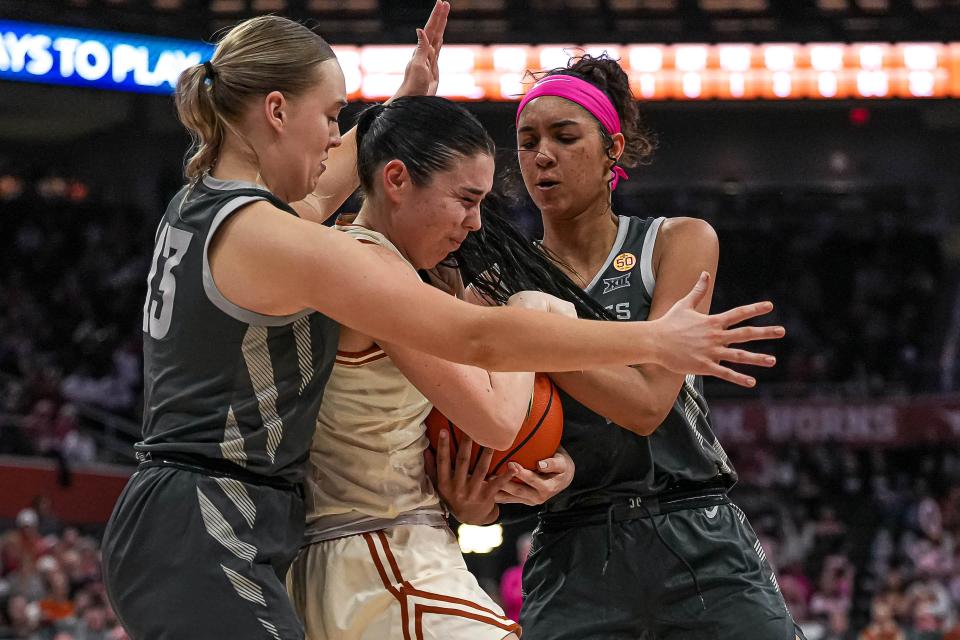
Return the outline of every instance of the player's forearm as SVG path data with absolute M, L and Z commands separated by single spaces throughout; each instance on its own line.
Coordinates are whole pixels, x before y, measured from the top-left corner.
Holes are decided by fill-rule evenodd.
M 494 414 L 504 426 L 503 430 L 509 437 L 506 443 L 507 447 L 512 443 L 527 414 L 533 392 L 534 374 L 529 372 L 489 372 L 492 395 L 490 405 Z
M 501 450 L 508 448 L 518 433 L 529 409 L 533 386 L 533 373 L 491 373 L 482 369 L 449 361 L 417 350 L 380 340 L 379 344 L 406 378 L 447 418 L 481 446 Z
M 472 375 L 470 385 L 460 385 L 454 412 L 443 410 L 438 403 L 433 403 L 478 445 L 496 450 L 505 450 L 513 443 L 527 414 L 533 389 L 533 373 L 505 372 L 490 373 L 477 368 L 471 368 L 470 373 L 482 374 L 485 379 L 482 383 Z M 447 384 L 455 383 L 452 376 Z
M 381 340 L 379 344 L 406 378 L 447 418 L 481 446 L 501 450 L 509 447 L 519 431 L 528 410 L 533 387 L 533 373 L 491 373 L 482 369 L 449 361 L 411 348 Z
M 675 374 L 655 365 L 645 365 L 640 367 L 619 367 L 551 374 L 551 378 L 570 396 L 588 408 L 619 426 L 643 436 L 652 434 L 667 416 L 679 392 L 683 379 L 682 375 Z
M 575 320 L 554 314 L 517 308 L 481 308 L 478 314 L 467 322 L 461 338 L 465 343 L 464 347 L 476 365 L 491 371 L 566 371 L 597 368 L 631 363 L 658 362 L 660 346 L 658 339 L 660 328 L 657 323 L 614 323 L 599 321 Z

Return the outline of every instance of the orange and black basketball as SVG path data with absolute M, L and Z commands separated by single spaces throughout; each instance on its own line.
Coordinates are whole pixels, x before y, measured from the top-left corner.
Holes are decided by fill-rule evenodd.
M 536 374 L 530 409 L 513 444 L 507 450 L 494 452 L 488 475 L 498 475 L 507 463 L 513 461 L 528 469 L 535 470 L 539 461 L 551 457 L 557 450 L 560 444 L 563 428 L 563 412 L 557 388 L 546 374 Z M 436 451 L 440 432 L 445 429 L 450 436 L 451 464 L 454 464 L 460 443 L 464 437 L 463 432 L 435 408 L 426 418 L 427 435 L 432 448 Z M 471 458 L 470 469 L 475 466 L 480 454 L 481 448 L 474 443 Z

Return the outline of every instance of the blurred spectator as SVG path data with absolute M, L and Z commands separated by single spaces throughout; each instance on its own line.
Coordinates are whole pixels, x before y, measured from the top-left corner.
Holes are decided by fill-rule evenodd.
M 16 529 L 5 534 L 2 539 L 2 547 L 0 551 L 4 573 L 15 571 L 19 568 L 22 561 L 26 558 L 34 561 L 43 551 L 43 543 L 38 528 L 39 519 L 37 513 L 32 509 L 27 508 L 20 511 L 16 518 Z
M 911 601 L 906 592 L 906 587 L 902 569 L 898 567 L 891 567 L 886 570 L 886 575 L 878 597 L 886 602 L 890 607 L 897 619 L 907 619 L 910 612 Z
M 809 613 L 814 616 L 828 618 L 832 615 L 841 613 L 845 614 L 850 610 L 853 586 L 854 570 L 845 557 L 841 556 L 831 556 L 825 560 L 818 591 L 813 595 L 810 604 Z
M 845 524 L 839 520 L 834 508 L 829 505 L 823 505 L 820 510 L 819 516 L 814 525 L 814 538 L 813 542 L 815 550 L 820 553 L 830 553 L 836 551 L 842 545 L 845 538 L 846 530 Z
M 822 640 L 853 640 L 855 635 L 851 628 L 849 617 L 847 611 L 838 611 L 831 614 L 828 619 L 826 628 Z
M 65 574 L 58 570 L 52 570 L 47 575 L 47 595 L 39 603 L 43 619 L 48 622 L 57 622 L 70 617 L 74 614 L 74 605 L 70 597 L 69 583 Z
M 803 571 L 801 563 L 797 562 L 783 567 L 778 574 L 778 579 L 783 597 L 789 609 L 796 619 L 803 620 L 809 618 L 809 604 L 812 596 L 813 586 Z
M 41 453 L 51 450 L 59 440 L 56 433 L 57 429 L 56 418 L 56 407 L 53 401 L 48 399 L 42 399 L 35 404 L 29 414 L 24 418 L 23 427 L 32 440 L 34 450 Z
M 9 573 L 6 577 L 11 595 L 21 595 L 32 601 L 38 601 L 46 592 L 43 578 L 37 567 L 37 561 L 30 555 L 25 553 L 19 560 L 19 565 L 17 569 Z
M 3 630 L 3 637 L 16 638 L 35 638 L 40 627 L 41 617 L 39 607 L 36 603 L 31 603 L 28 598 L 22 595 L 12 595 L 7 602 L 6 613 L 7 629 Z
M 870 624 L 867 627 L 860 635 L 860 640 L 907 640 L 905 633 L 895 621 L 890 606 L 882 600 L 875 600 L 872 607 Z
M 913 615 L 912 628 L 910 635 L 910 640 L 942 640 L 946 628 L 943 617 L 938 614 L 935 605 L 929 602 L 923 601 L 918 601 L 915 606 Z
M 518 622 L 523 599 L 522 592 L 522 578 L 523 566 L 531 547 L 531 534 L 522 534 L 517 541 L 517 560 L 518 564 L 507 569 L 502 576 L 500 586 L 500 598 L 506 617 Z
M 53 527 L 59 521 L 50 508 L 48 499 L 41 497 L 33 502 L 46 513 L 45 520 L 50 529 L 42 540 L 37 531 L 37 514 L 31 509 L 22 510 L 18 518 L 18 528 L 2 535 L 7 544 L 3 549 L 10 560 L 0 572 L 0 639 L 17 638 L 32 640 L 70 639 L 75 640 L 128 640 L 107 601 L 101 575 L 98 544 L 95 539 L 82 535 L 74 528 Z M 18 543 L 24 539 L 31 543 L 41 539 L 40 545 Z
M 931 576 L 928 568 L 920 568 L 919 577 L 908 589 L 906 595 L 914 621 L 922 621 L 923 631 L 943 631 L 953 626 L 955 620 L 954 607 L 947 589 L 940 580 Z
M 32 502 L 32 509 L 37 515 L 37 530 L 39 534 L 45 536 L 58 533 L 62 528 L 62 523 L 53 511 L 53 504 L 49 496 L 43 495 L 37 495 Z

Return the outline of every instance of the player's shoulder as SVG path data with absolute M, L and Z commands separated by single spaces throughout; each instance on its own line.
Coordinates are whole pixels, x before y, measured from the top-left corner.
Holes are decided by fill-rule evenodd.
M 268 229 L 274 228 L 277 224 L 296 221 L 297 217 L 282 209 L 268 199 L 247 195 L 239 195 L 219 204 L 216 211 L 216 218 L 221 219 L 226 217 L 229 226 L 241 228 L 248 228 L 256 233 Z
M 243 199 L 247 201 L 241 205 L 248 211 L 252 211 L 256 212 L 260 215 L 282 216 L 288 219 L 292 217 L 289 211 L 282 209 L 274 203 L 267 199 L 253 195 L 238 195 L 236 199 Z
M 365 246 L 368 250 L 382 258 L 389 264 L 398 267 L 396 277 L 407 277 L 419 280 L 419 276 L 414 268 L 399 252 L 396 248 L 382 241 L 380 235 L 365 233 L 363 228 L 352 228 L 346 225 L 342 226 L 338 225 L 336 229 L 348 237 Z
M 660 226 L 660 241 L 671 243 L 694 243 L 699 246 L 708 245 L 719 245 L 718 238 L 715 230 L 708 221 L 698 218 L 681 216 L 666 218 Z

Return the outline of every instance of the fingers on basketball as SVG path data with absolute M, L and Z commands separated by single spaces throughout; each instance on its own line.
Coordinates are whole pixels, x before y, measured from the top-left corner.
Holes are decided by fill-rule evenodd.
M 533 397 L 530 410 L 512 445 L 504 451 L 491 451 L 488 475 L 498 476 L 507 471 L 507 464 L 513 461 L 528 469 L 536 469 L 539 461 L 552 457 L 559 447 L 563 426 L 563 414 L 558 390 L 546 374 L 536 374 Z M 440 432 L 445 430 L 449 433 L 450 446 L 456 453 L 459 468 L 461 460 L 466 461 L 473 454 L 473 466 L 481 455 L 478 447 L 470 446 L 471 452 L 463 451 L 467 436 L 435 409 L 426 418 L 427 435 L 433 449 L 438 448 Z

